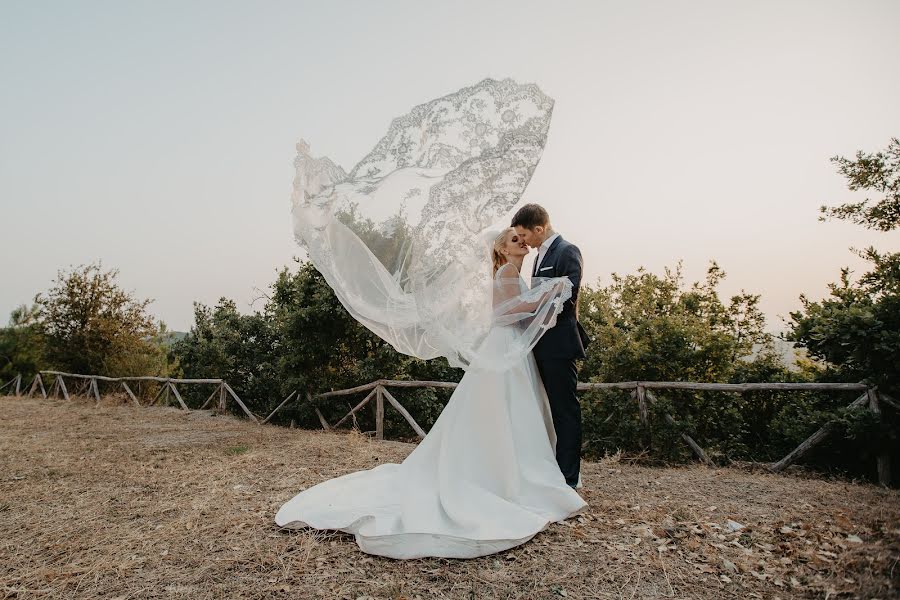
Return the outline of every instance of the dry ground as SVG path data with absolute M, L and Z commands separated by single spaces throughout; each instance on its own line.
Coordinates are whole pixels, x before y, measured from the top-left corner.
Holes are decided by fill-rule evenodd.
M 11 598 L 403 598 L 717 598 L 896 597 L 900 572 L 900 494 L 868 485 L 700 467 L 652 470 L 613 458 L 584 466 L 585 496 L 591 508 L 583 517 L 551 526 L 528 543 L 505 553 L 468 561 L 438 559 L 397 561 L 364 555 L 348 535 L 278 530 L 272 520 L 278 507 L 297 492 L 327 478 L 405 457 L 412 445 L 372 440 L 358 433 L 337 434 L 259 426 L 235 418 L 167 408 L 141 408 L 80 400 L 71 401 L 0 398 L 0 597 Z M 728 519 L 746 526 L 730 533 Z

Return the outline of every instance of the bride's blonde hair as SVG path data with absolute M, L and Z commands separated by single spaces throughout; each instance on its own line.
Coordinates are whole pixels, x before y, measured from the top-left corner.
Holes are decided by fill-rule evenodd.
M 493 242 L 492 251 L 493 272 L 492 275 L 496 275 L 499 268 L 508 262 L 505 256 L 501 252 L 506 240 L 507 235 L 515 229 L 511 227 L 507 227 L 500 232 Z

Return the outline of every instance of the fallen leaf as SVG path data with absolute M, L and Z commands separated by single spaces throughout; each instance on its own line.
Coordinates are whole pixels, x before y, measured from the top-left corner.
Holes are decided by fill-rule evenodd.
M 726 530 L 730 532 L 734 532 L 739 531 L 745 528 L 746 526 L 740 523 L 730 519 L 726 521 L 725 526 Z

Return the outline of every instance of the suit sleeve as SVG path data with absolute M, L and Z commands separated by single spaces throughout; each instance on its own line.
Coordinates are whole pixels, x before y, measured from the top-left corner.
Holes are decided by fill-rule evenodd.
M 581 253 L 578 247 L 574 245 L 569 245 L 565 250 L 562 257 L 561 266 L 561 272 L 557 276 L 568 276 L 572 282 L 573 286 L 573 293 L 572 297 L 568 302 L 574 306 L 577 302 L 578 294 L 582 277 L 583 261 Z

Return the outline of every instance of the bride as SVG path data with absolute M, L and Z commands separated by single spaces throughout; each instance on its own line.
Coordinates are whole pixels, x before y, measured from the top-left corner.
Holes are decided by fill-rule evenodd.
M 469 558 L 499 552 L 527 541 L 552 522 L 563 520 L 583 510 L 587 504 L 566 482 L 555 460 L 555 435 L 547 397 L 533 357 L 529 352 L 504 371 L 468 369 L 429 434 L 401 464 L 385 464 L 323 482 L 297 495 L 281 507 L 274 519 L 279 526 L 340 530 L 354 534 L 359 547 L 365 552 L 401 559 L 431 556 Z M 527 311 L 530 307 L 516 300 L 528 290 L 519 274 L 528 248 L 511 229 L 504 229 L 494 242 L 492 251 L 495 269 L 494 309 Z M 517 337 L 518 322 L 492 327 L 478 353 L 497 356 L 507 353 Z
M 530 290 L 519 274 L 528 248 L 511 227 L 493 231 L 490 226 L 509 214 L 521 196 L 542 154 L 554 102 L 535 86 L 489 79 L 419 106 L 397 119 L 374 149 L 348 173 L 329 159 L 311 157 L 307 143 L 299 143 L 292 200 L 295 236 L 349 313 L 400 352 L 426 360 L 441 356 L 466 372 L 431 431 L 402 463 L 381 465 L 320 483 L 299 493 L 280 508 L 274 520 L 281 527 L 339 530 L 352 533 L 363 552 L 395 558 L 440 557 L 469 558 L 499 552 L 525 542 L 552 523 L 566 519 L 587 507 L 577 492 L 567 485 L 555 459 L 555 436 L 548 399 L 531 350 L 572 295 L 572 283 L 567 277 L 533 281 Z

